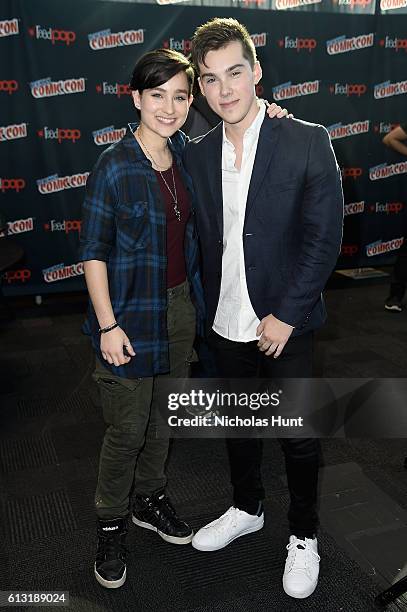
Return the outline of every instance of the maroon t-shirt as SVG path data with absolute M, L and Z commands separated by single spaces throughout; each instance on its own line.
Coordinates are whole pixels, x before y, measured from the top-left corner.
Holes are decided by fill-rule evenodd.
M 174 200 L 161 175 L 162 174 L 173 194 L 174 190 L 171 168 L 161 173 L 155 170 L 165 204 L 167 223 L 167 288 L 174 287 L 184 282 L 186 278 L 186 273 L 184 251 L 184 237 L 186 224 L 190 214 L 190 204 L 188 194 L 183 184 L 177 165 L 174 163 L 172 167 L 173 168 L 177 200 L 177 207 L 181 213 L 180 221 L 178 220 L 174 210 L 173 204 Z

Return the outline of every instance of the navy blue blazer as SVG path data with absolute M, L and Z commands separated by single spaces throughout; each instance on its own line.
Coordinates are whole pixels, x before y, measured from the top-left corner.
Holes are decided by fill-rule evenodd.
M 340 172 L 327 130 L 322 126 L 295 119 L 271 119 L 266 116 L 262 125 L 248 194 L 242 239 L 244 248 L 246 278 L 249 296 L 255 312 L 260 320 L 270 314 L 295 327 L 293 336 L 321 327 L 327 316 L 321 293 L 334 267 L 340 252 L 343 223 L 343 197 Z M 187 143 L 184 155 L 186 169 L 192 178 L 196 195 L 195 212 L 201 251 L 204 290 L 207 308 L 207 329 L 212 327 L 219 299 L 222 267 L 223 237 L 222 171 L 222 122 L 205 135 Z

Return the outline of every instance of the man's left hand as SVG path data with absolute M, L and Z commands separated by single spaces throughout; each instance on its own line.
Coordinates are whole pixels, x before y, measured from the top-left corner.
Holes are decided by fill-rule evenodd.
M 293 118 L 293 114 L 289 114 L 287 109 L 281 107 L 275 103 L 274 102 L 270 104 L 267 107 L 266 111 L 269 117 L 271 118 L 275 117 L 280 118 L 286 117 L 287 118 Z
M 292 333 L 294 327 L 278 319 L 271 314 L 262 319 L 256 331 L 256 335 L 260 336 L 258 343 L 259 350 L 265 353 L 268 357 L 274 353 L 274 358 L 279 357 Z

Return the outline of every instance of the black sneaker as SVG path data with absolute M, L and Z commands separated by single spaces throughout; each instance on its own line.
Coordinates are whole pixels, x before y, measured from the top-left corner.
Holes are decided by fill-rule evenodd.
M 125 539 L 127 532 L 127 521 L 122 518 L 108 520 L 98 520 L 98 547 L 94 569 L 96 580 L 103 586 L 107 588 L 117 588 L 123 585 L 126 579 L 126 564 L 125 560 L 126 554 Z
M 402 312 L 403 308 L 402 302 L 398 297 L 394 296 L 389 296 L 386 301 L 384 306 L 386 310 L 396 312 Z
M 176 512 L 169 499 L 165 494 L 163 488 L 149 496 L 136 495 L 132 515 L 132 522 L 137 525 L 157 532 L 165 541 L 176 544 L 187 544 L 191 542 L 193 537 L 193 531 L 191 527 L 177 517 Z

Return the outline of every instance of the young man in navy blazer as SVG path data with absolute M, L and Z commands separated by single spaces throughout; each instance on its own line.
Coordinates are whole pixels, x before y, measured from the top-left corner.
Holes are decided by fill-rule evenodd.
M 224 120 L 206 135 L 191 142 L 185 152 L 186 167 L 193 179 L 196 193 L 196 219 L 201 248 L 203 278 L 207 307 L 209 336 L 220 376 L 229 378 L 261 376 L 283 378 L 312 376 L 313 331 L 324 323 L 326 315 L 321 293 L 339 255 L 343 220 L 343 201 L 340 173 L 327 131 L 322 126 L 298 120 L 278 121 L 265 117 L 265 106 L 256 99 L 255 88 L 262 75 L 254 46 L 245 27 L 233 19 L 216 18 L 198 28 L 193 39 L 192 59 L 199 72 L 199 86 L 210 107 Z M 281 439 L 285 458 L 290 500 L 288 516 L 290 532 L 283 582 L 285 593 L 296 598 L 308 597 L 315 589 L 318 581 L 319 563 L 316 534 L 318 521 L 316 509 L 319 449 L 317 439 Z M 222 548 L 238 537 L 262 529 L 264 521 L 263 504 L 265 493 L 261 478 L 262 439 L 227 439 L 234 503 L 225 514 L 197 532 L 191 544 L 199 550 L 212 551 Z

